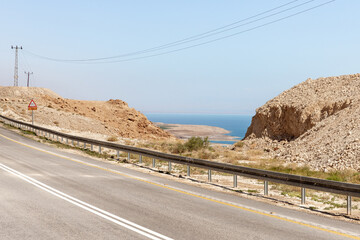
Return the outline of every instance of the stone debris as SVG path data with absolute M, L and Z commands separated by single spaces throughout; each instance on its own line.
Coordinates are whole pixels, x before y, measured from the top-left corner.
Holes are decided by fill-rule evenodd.
M 309 79 L 284 92 L 257 109 L 245 137 L 245 142 L 263 147 L 272 157 L 295 163 L 309 165 L 312 169 L 325 171 L 350 169 L 360 171 L 360 74 L 354 74 L 328 78 Z

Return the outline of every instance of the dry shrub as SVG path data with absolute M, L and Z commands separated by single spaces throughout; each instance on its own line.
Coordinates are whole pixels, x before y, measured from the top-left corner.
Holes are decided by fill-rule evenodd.
M 240 148 L 242 148 L 244 146 L 244 142 L 243 141 L 239 141 L 235 143 L 234 146 Z
M 186 150 L 186 146 L 185 148 L 184 144 L 180 143 L 178 143 L 174 144 L 174 145 L 170 147 L 170 152 L 176 154 L 181 154 L 185 152 Z
M 197 158 L 204 159 L 215 159 L 219 157 L 219 154 L 215 152 L 208 149 L 204 149 L 200 151 L 197 154 Z
M 118 138 L 115 136 L 111 136 L 107 138 L 107 141 L 114 142 L 118 141 Z

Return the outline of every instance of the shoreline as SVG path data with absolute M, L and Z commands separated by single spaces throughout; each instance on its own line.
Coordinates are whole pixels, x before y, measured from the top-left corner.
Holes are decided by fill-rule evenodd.
M 240 140 L 240 138 L 235 136 L 225 135 L 230 133 L 231 132 L 223 128 L 212 126 L 202 125 L 174 124 L 170 124 L 159 122 L 154 122 L 155 125 L 168 132 L 175 136 L 176 138 L 183 139 L 188 139 L 192 137 L 209 137 L 209 141 L 236 141 Z

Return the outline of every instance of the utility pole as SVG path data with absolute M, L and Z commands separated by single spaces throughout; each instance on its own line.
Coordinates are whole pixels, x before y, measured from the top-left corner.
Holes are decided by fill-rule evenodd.
M 29 87 L 29 84 L 30 74 L 33 74 L 33 72 L 26 72 L 26 71 L 23 73 L 27 74 L 27 87 Z
M 18 49 L 22 49 L 22 46 L 18 47 L 19 46 L 11 46 L 11 49 L 15 49 L 15 62 L 14 77 L 14 86 L 18 86 Z

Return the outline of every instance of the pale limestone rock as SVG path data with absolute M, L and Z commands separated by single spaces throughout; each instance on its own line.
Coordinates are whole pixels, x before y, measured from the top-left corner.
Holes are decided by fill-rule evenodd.
M 353 74 L 327 78 L 309 79 L 282 93 L 256 110 L 256 114 L 253 118 L 250 126 L 247 131 L 245 139 L 247 140 L 251 139 L 260 142 L 266 146 L 268 139 L 273 141 L 269 149 L 272 150 L 273 157 L 284 159 L 290 162 L 295 162 L 307 164 L 316 169 L 330 170 L 333 169 L 354 169 L 360 172 L 360 74 Z

